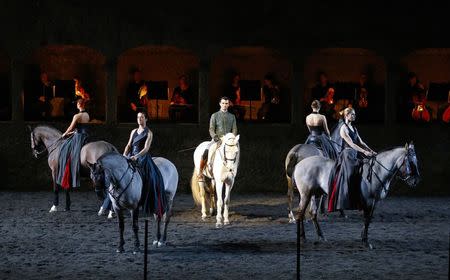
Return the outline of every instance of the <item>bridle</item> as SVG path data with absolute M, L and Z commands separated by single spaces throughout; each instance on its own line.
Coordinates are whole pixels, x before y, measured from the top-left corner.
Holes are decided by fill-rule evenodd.
M 223 154 L 222 154 L 219 149 L 219 153 L 220 155 L 222 160 L 222 164 L 228 169 L 227 163 L 229 162 L 236 163 L 239 151 L 235 153 L 235 154 L 234 158 L 227 158 L 226 152 L 226 148 L 227 146 L 231 147 L 235 146 L 239 146 L 239 144 L 238 143 L 231 145 L 224 142 L 223 149 Z M 233 170 L 231 169 L 229 169 L 229 172 L 233 172 Z
M 384 191 L 386 194 L 387 190 L 379 176 L 375 171 L 374 173 L 373 167 L 376 163 L 388 172 L 397 178 L 405 182 L 410 179 L 412 175 L 411 168 L 410 157 L 415 157 L 407 147 L 405 153 L 402 158 L 396 160 L 394 167 L 390 169 L 384 166 L 381 162 L 376 159 L 376 156 L 371 157 L 369 160 L 369 170 L 366 178 L 370 183 L 373 173 L 377 179 L 381 184 Z M 402 160 L 402 163 L 399 167 L 397 163 L 400 160 Z M 404 171 L 401 171 L 402 167 Z M 400 175 L 398 174 L 400 170 Z
M 113 187 L 106 186 L 104 183 L 104 186 L 109 195 L 115 200 L 118 205 L 120 204 L 120 199 L 121 197 L 129 187 L 134 179 L 134 175 L 137 169 L 137 166 L 132 166 L 132 163 L 129 163 L 127 168 L 121 176 L 119 180 L 117 181 L 113 175 L 110 169 L 109 169 L 102 167 L 104 171 L 108 171 L 112 180 L 110 185 Z M 123 190 L 122 189 L 117 196 L 116 194 L 120 188 L 118 187 L 125 176 L 130 169 L 132 169 L 132 174 L 130 179 Z M 122 205 L 126 207 L 124 208 L 129 208 L 130 205 L 126 205 L 124 204 Z M 97 188 L 95 188 L 95 189 L 97 193 Z M 105 173 L 102 175 L 105 176 Z M 106 182 L 105 178 L 104 179 Z
M 40 146 L 36 144 L 36 140 L 33 129 L 32 131 L 31 129 L 32 148 L 34 154 L 36 158 L 41 158 L 39 157 L 47 151 L 49 156 L 58 146 L 55 146 L 58 142 L 62 140 L 64 138 L 60 138 L 55 141 L 50 145 L 47 148 L 44 144 L 43 146 L 45 147 L 41 150 L 38 150 L 37 147 Z M 72 134 L 71 136 L 68 137 L 72 137 Z

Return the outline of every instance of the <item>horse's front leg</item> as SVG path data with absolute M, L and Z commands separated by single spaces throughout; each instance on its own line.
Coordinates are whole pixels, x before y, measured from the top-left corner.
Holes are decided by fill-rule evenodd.
M 220 228 L 223 224 L 222 220 L 223 220 L 222 212 L 223 204 L 222 192 L 223 186 L 223 182 L 219 181 L 216 180 L 216 187 L 217 203 L 216 224 L 216 228 Z
M 53 204 L 50 210 L 49 211 L 50 213 L 55 212 L 57 212 L 57 207 L 59 204 L 59 187 L 56 183 L 54 178 L 53 183 Z
M 69 188 L 65 191 L 66 195 L 66 200 L 65 209 L 66 211 L 70 211 L 71 202 L 70 195 L 70 188 Z
M 116 252 L 120 253 L 124 252 L 124 244 L 125 244 L 123 235 L 124 231 L 124 218 L 122 209 L 115 212 L 117 212 L 117 216 L 119 225 L 119 231 L 120 235 L 119 244 L 117 249 Z
M 225 185 L 225 190 L 224 207 L 224 214 L 223 212 L 224 220 L 224 225 L 228 225 L 230 223 L 229 220 L 229 205 L 230 199 L 231 185 L 227 183 Z
M 198 183 L 200 188 L 201 206 L 201 211 L 202 215 L 201 217 L 203 221 L 205 221 L 207 216 L 206 213 L 206 183 L 204 177 L 202 176 Z
M 369 243 L 368 238 L 368 230 L 372 217 L 372 216 L 374 209 L 374 204 L 373 206 L 369 206 L 364 208 L 364 226 L 361 235 L 362 241 L 366 248 L 373 249 L 373 245 Z
M 140 244 L 138 232 L 139 228 L 139 222 L 138 218 L 139 216 L 139 207 L 137 207 L 137 208 L 131 211 L 132 219 L 132 224 L 135 240 L 134 249 L 133 254 L 140 252 Z

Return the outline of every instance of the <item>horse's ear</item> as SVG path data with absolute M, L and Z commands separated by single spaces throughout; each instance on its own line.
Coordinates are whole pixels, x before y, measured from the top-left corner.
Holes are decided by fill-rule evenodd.
M 405 145 L 405 149 L 407 150 L 409 145 L 408 144 L 407 142 Z
M 27 128 L 30 133 L 32 132 L 32 127 L 29 125 L 27 125 Z
M 414 144 L 412 140 L 411 140 L 409 144 L 410 148 L 412 146 L 414 146 Z
M 239 142 L 240 135 L 237 135 L 235 138 L 235 142 Z

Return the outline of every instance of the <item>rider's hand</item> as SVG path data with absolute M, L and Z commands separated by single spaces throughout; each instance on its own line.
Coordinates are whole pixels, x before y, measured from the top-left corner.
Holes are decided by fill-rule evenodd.
M 373 155 L 374 154 L 370 151 L 365 150 L 364 153 L 365 156 L 369 157 Z
M 129 158 L 133 161 L 136 161 L 137 159 L 137 157 L 136 156 L 132 156 Z
M 220 140 L 219 136 L 217 135 L 216 134 L 213 138 L 214 141 L 217 142 Z

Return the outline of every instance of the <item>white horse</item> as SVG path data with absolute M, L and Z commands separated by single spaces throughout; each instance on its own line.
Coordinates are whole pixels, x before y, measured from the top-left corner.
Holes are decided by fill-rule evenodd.
M 233 133 L 228 133 L 221 138 L 221 144 L 218 146 L 214 156 L 211 170 L 209 162 L 207 164 L 202 174 L 199 174 L 200 170 L 200 163 L 202 155 L 210 142 L 206 141 L 201 143 L 194 151 L 194 164 L 195 166 L 191 181 L 192 194 L 196 205 L 201 205 L 202 209 L 201 211 L 203 220 L 207 218 L 206 211 L 206 202 L 210 207 L 210 213 L 212 216 L 214 209 L 214 195 L 216 195 L 217 201 L 216 227 L 229 224 L 229 213 L 230 193 L 234 183 L 239 163 L 240 150 L 239 145 L 239 135 L 235 136 Z M 225 199 L 222 198 L 223 187 L 225 187 Z M 209 194 L 208 198 L 205 193 Z M 222 214 L 222 206 L 223 208 L 223 217 Z

